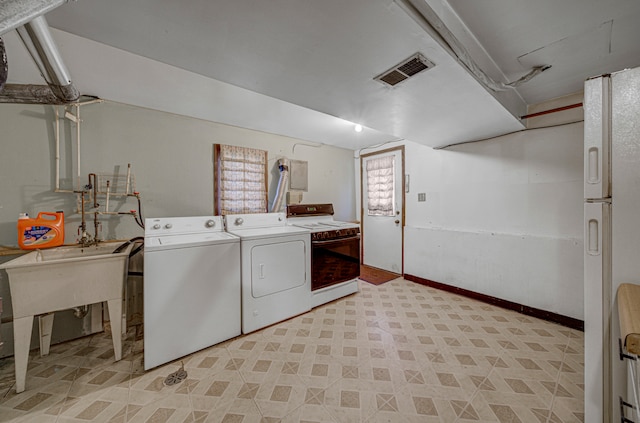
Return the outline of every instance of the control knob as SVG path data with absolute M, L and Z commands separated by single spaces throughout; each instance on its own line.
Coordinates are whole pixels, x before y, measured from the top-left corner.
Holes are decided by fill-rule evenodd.
M 161 225 L 157 223 L 153 225 L 153 229 L 157 229 L 156 230 L 161 228 Z
M 208 228 L 213 228 L 215 225 L 215 221 L 212 219 L 210 219 L 206 221 L 205 226 Z

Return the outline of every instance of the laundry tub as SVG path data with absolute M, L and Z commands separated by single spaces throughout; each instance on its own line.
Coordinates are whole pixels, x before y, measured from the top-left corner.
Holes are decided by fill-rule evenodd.
M 34 315 L 39 317 L 41 355 L 48 354 L 53 323 L 53 312 L 94 303 L 107 302 L 113 340 L 115 360 L 121 360 L 121 337 L 123 289 L 127 271 L 128 259 L 133 243 L 118 243 L 108 242 L 88 247 L 74 246 L 66 246 L 43 250 L 35 250 L 0 265 L 7 272 L 11 294 L 13 314 L 15 367 L 16 371 L 16 392 L 21 393 L 25 388 L 27 364 Z

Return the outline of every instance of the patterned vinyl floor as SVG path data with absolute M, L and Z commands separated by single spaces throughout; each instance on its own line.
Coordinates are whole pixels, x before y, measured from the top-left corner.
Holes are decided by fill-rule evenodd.
M 315 309 L 303 315 L 201 351 L 181 359 L 189 376 L 181 383 L 167 387 L 162 381 L 180 368 L 180 360 L 144 373 L 142 365 L 142 343 L 131 330 L 125 342 L 122 361 L 114 362 L 110 334 L 100 334 L 51 347 L 50 356 L 40 357 L 37 350 L 31 352 L 25 393 L 15 394 L 12 358 L 0 360 L 0 422 L 198 422 L 502 422 L 583 422 L 583 333 L 463 297 L 399 279 L 377 286 L 360 281 L 360 292 Z

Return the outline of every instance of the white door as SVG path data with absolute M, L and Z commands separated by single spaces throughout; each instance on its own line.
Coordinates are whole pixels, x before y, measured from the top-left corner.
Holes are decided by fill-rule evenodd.
M 403 251 L 404 195 L 403 172 L 404 162 L 404 148 L 401 147 L 361 156 L 362 206 L 362 228 L 363 264 L 396 273 L 403 274 Z
M 611 187 L 612 203 L 611 218 L 612 224 L 611 299 L 610 325 L 611 347 L 611 407 L 613 411 L 610 421 L 621 421 L 619 398 L 622 397 L 627 402 L 634 403 L 632 392 L 627 392 L 628 366 L 629 360 L 620 360 L 617 340 L 621 338 L 616 294 L 621 283 L 628 282 L 636 284 L 640 283 L 640 262 L 638 258 L 640 251 L 640 225 L 638 225 L 638 211 L 640 207 L 640 144 L 638 140 L 638 117 L 640 113 L 640 67 L 612 74 L 611 80 Z M 626 417 L 633 421 L 639 421 L 637 411 L 626 408 Z
M 292 240 L 284 242 L 275 242 L 254 246 L 251 250 L 251 295 L 255 298 L 263 297 L 305 285 L 306 281 L 306 266 L 305 255 L 307 251 L 303 240 Z

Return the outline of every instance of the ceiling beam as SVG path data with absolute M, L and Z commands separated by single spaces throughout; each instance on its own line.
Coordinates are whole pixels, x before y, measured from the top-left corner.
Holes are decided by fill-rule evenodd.
M 67 2 L 69 0 L 3 0 L 0 10 L 0 35 L 22 26 L 36 17 L 40 16 L 54 9 Z

